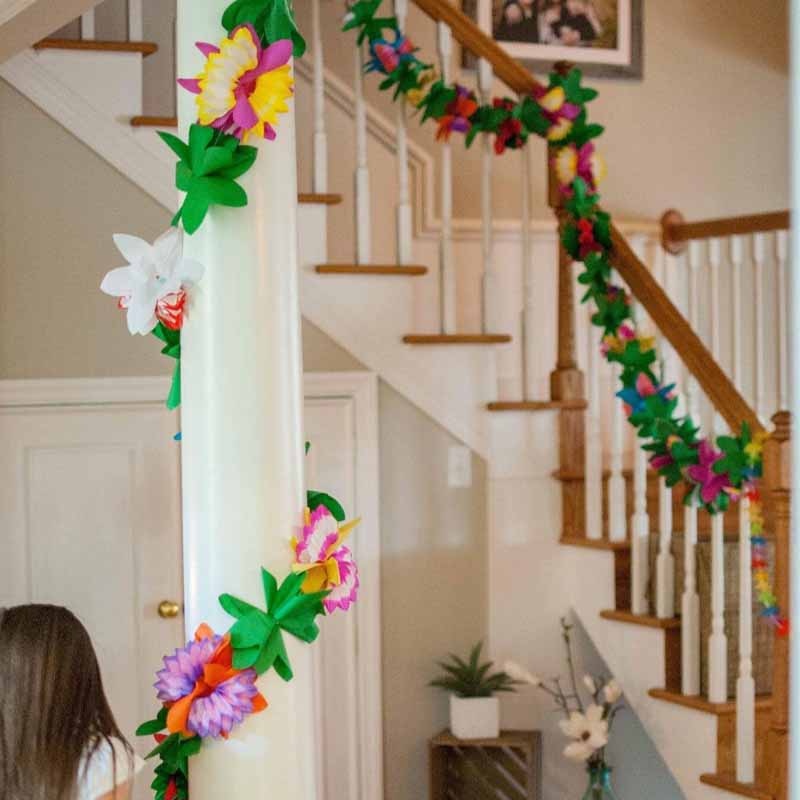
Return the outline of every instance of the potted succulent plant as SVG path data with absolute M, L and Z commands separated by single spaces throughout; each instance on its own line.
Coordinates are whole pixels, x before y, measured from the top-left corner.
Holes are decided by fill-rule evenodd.
M 444 672 L 437 678 L 431 681 L 429 685 L 450 692 L 450 728 L 454 736 L 463 739 L 497 738 L 499 734 L 499 700 L 495 695 L 501 692 L 513 692 L 518 682 L 504 672 L 491 672 L 493 662 L 480 662 L 482 642 L 478 642 L 465 660 L 451 653 L 447 662 L 437 662 Z

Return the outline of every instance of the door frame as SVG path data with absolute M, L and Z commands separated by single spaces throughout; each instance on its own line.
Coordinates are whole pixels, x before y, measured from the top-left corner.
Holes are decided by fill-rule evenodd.
M 363 371 L 305 372 L 304 377 L 304 397 L 313 399 L 344 398 L 351 400 L 354 406 L 356 459 L 355 488 L 358 513 L 369 521 L 374 535 L 359 541 L 360 592 L 370 601 L 355 604 L 357 627 L 357 707 L 360 774 L 356 782 L 361 789 L 361 800 L 381 800 L 383 796 L 383 765 L 381 623 L 379 479 L 378 434 L 378 380 L 374 373 Z M 170 377 L 120 377 L 111 378 L 0 380 L 0 408 L 124 405 L 161 405 L 169 390 Z

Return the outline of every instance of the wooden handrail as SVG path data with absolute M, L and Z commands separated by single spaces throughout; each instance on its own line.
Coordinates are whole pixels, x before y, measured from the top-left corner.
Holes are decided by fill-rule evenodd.
M 534 90 L 544 88 L 531 73 L 483 31 L 468 17 L 446 0 L 413 0 L 416 6 L 437 22 L 443 22 L 448 25 L 457 41 L 474 55 L 485 59 L 492 64 L 494 74 L 518 94 L 531 94 Z
M 762 431 L 763 427 L 757 416 L 716 361 L 712 355 L 645 265 L 635 254 L 623 236 L 616 228 L 612 227 L 612 263 L 635 297 L 684 362 L 714 406 L 734 432 L 738 432 L 742 423 L 746 421 L 754 433 Z
M 662 232 L 662 244 L 668 252 L 675 254 L 683 251 L 687 242 L 692 240 L 769 232 L 789 229 L 791 225 L 789 210 L 752 215 L 748 215 L 691 222 L 687 222 L 679 211 L 673 209 L 666 212 L 661 218 Z

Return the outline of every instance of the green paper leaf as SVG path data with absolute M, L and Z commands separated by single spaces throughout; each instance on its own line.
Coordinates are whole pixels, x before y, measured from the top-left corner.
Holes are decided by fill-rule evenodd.
M 339 502 L 330 495 L 322 492 L 307 491 L 307 506 L 312 512 L 320 506 L 325 506 L 340 524 L 345 521 L 346 517 L 345 511 Z
M 160 732 L 165 729 L 168 710 L 165 706 L 159 712 L 156 718 L 142 724 L 136 729 L 135 734 L 137 736 L 149 736 Z
M 232 207 L 242 207 L 247 205 L 248 198 L 244 189 L 234 181 L 218 177 L 205 177 L 197 179 L 198 184 L 201 180 L 204 183 L 202 191 L 206 192 L 210 200 L 209 205 L 214 204 Z
M 235 669 L 247 669 L 252 667 L 256 664 L 262 650 L 262 645 L 245 648 L 234 649 L 232 664 Z
M 259 610 L 256 607 L 229 594 L 226 593 L 219 596 L 219 602 L 222 608 L 230 615 L 238 619 L 245 616 L 250 612 Z
M 270 572 L 263 568 L 262 569 L 262 584 L 267 607 L 271 607 L 275 602 L 278 588 L 277 580 L 275 578 Z
M 170 390 L 166 402 L 168 410 L 176 410 L 181 404 L 181 363 L 179 359 L 175 366 L 173 373 Z
M 275 620 L 271 619 L 269 615 L 255 608 L 241 618 L 231 631 L 231 642 L 234 648 L 238 650 L 259 646 L 269 637 L 276 624 Z
M 183 161 L 189 161 L 189 147 L 178 137 L 171 133 L 163 131 L 158 131 L 157 134 L 178 157 Z

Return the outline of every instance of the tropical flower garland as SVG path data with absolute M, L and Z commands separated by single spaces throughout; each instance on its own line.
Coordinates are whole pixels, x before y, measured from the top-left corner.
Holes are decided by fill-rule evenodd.
M 358 44 L 368 43 L 370 57 L 364 69 L 384 76 L 380 86 L 420 110 L 422 123 L 431 118 L 437 123 L 436 139 L 449 140 L 453 134 L 464 134 L 467 147 L 480 132 L 494 136 L 497 154 L 524 146 L 531 134 L 550 142 L 555 173 L 562 193 L 565 221 L 562 227 L 562 244 L 573 259 L 584 264 L 579 280 L 586 290 L 581 301 L 594 303 L 593 323 L 603 331 L 601 349 L 607 361 L 620 365 L 622 389 L 616 394 L 623 400 L 628 418 L 650 454 L 650 463 L 671 487 L 681 484 L 686 488 L 685 503 L 698 503 L 712 514 L 726 512 L 731 502 L 744 497 L 749 498 L 754 581 L 764 617 L 772 623 L 780 635 L 788 635 L 788 622 L 781 614 L 768 576 L 761 499 L 758 487 L 765 434 L 753 436 L 745 423 L 738 435 L 699 439 L 698 428 L 690 417 L 677 416 L 678 399 L 658 368 L 654 338 L 641 331 L 634 318 L 630 296 L 624 287 L 612 283 L 611 217 L 600 208 L 597 187 L 606 170 L 593 144 L 605 129 L 589 122 L 585 105 L 597 97 L 597 91 L 583 86 L 579 69 L 550 74 L 549 85 L 521 98 L 496 98 L 489 104 L 481 104 L 471 89 L 458 84 L 447 84 L 437 77 L 433 67 L 418 58 L 414 46 L 399 28 L 395 16 L 378 17 L 381 0 L 357 0 L 345 16 L 343 30 L 356 30 Z
M 155 718 L 140 725 L 136 735 L 156 737 L 156 746 L 146 758 L 159 758 L 152 787 L 156 800 L 186 800 L 188 796 L 188 759 L 199 752 L 206 738 L 225 738 L 250 715 L 266 710 L 269 704 L 256 686 L 257 678 L 272 668 L 286 682 L 294 677 L 284 641 L 284 633 L 311 644 L 320 632 L 315 618 L 349 608 L 356 598 L 359 584 L 357 568 L 350 551 L 343 542 L 360 520 L 344 523 L 344 514 L 337 500 L 323 493 L 309 492 L 302 533 L 291 541 L 293 560 L 290 573 L 281 583 L 267 570 L 261 569 L 265 604 L 262 609 L 227 593 L 218 598 L 223 609 L 237 621 L 221 636 L 202 623 L 191 641 L 164 658 L 154 686 L 162 706 Z

